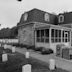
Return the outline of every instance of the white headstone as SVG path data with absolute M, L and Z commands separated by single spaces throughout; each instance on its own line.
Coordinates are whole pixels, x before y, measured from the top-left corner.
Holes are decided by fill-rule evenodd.
M 12 53 L 15 53 L 15 47 L 12 47 Z
M 22 72 L 31 72 L 31 65 L 29 64 L 25 64 L 27 65 L 22 66 Z
M 26 52 L 25 57 L 28 58 L 29 58 L 29 52 Z
M 4 49 L 7 49 L 7 44 L 5 44 L 4 47 Z
M 2 62 L 6 62 L 8 59 L 8 58 L 7 54 L 2 54 Z
M 50 70 L 54 70 L 55 68 L 55 60 L 54 59 L 50 59 L 49 62 L 49 66 Z
M 0 46 L 1 48 L 1 43 Z

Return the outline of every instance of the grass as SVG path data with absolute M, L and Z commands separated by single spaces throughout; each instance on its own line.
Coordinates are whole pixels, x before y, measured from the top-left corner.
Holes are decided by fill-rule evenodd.
M 7 49 L 5 50 L 2 48 L 0 48 L 0 72 L 22 72 L 22 66 L 28 63 L 32 65 L 32 72 L 68 72 L 68 71 L 63 70 L 59 68 L 55 69 L 54 71 L 50 71 L 48 65 L 43 64 L 39 61 L 32 58 L 31 58 L 27 60 L 24 55 L 16 52 L 17 53 L 12 54 L 11 50 Z M 3 53 L 4 52 L 8 53 L 8 61 L 6 62 L 2 62 L 1 59 L 1 57 Z

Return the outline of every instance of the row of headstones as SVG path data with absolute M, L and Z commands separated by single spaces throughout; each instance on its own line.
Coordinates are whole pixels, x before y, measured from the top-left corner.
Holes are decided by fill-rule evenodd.
M 0 39 L 0 42 L 3 43 L 18 43 L 18 39 Z
M 11 48 L 12 49 L 12 53 L 16 53 L 14 52 L 16 51 L 14 46 L 9 45 L 5 44 L 3 47 L 5 48 L 3 49 Z
M 22 67 L 22 72 L 33 72 L 31 71 L 32 69 L 32 68 L 31 64 L 27 64 L 23 66 Z M 55 61 L 54 59 L 50 59 L 49 62 L 49 69 L 51 70 L 55 70 L 56 66 Z M 29 56 L 29 52 L 26 52 L 25 56 L 28 60 Z
M 22 72 L 31 72 L 31 66 L 32 68 L 31 64 L 25 64 L 27 65 L 22 66 Z M 54 59 L 50 59 L 49 62 L 49 68 L 50 70 L 54 70 L 56 65 L 55 64 L 55 60 Z M 8 61 L 8 57 L 7 54 L 2 54 L 2 62 L 4 62 Z M 8 47 L 8 46 L 12 48 L 12 52 L 15 53 L 15 47 L 12 47 L 8 45 L 4 45 L 4 49 L 7 49 Z M 28 59 L 29 59 L 30 55 L 29 52 L 26 52 L 25 54 L 25 58 Z
M 10 48 L 11 46 L 12 52 L 13 53 L 15 53 L 15 47 L 13 45 L 13 47 L 10 45 L 5 44 L 4 46 L 3 44 L 4 49 Z M 7 53 L 3 53 L 5 54 L 2 54 L 2 62 L 4 62 L 8 61 L 8 57 Z M 1 48 L 1 43 L 0 46 Z
M 23 66 L 22 67 L 22 72 L 32 72 L 32 68 L 31 64 L 27 64 Z M 50 59 L 49 63 L 50 61 L 49 69 L 51 70 L 55 70 L 55 61 L 53 59 Z

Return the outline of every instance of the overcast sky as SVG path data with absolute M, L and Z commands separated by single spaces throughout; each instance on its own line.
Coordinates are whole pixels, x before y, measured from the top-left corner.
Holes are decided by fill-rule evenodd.
M 10 28 L 14 26 L 16 26 L 20 19 L 22 13 L 24 13 L 26 11 L 30 10 L 34 8 L 36 8 L 52 13 L 53 12 L 57 14 L 60 13 L 64 12 L 65 11 L 69 11 L 67 12 L 72 11 L 72 0 L 23 0 L 20 2 L 19 2 L 16 0 L 0 0 L 0 25 L 1 23 L 0 29 L 4 27 L 7 28 L 5 27 L 10 27 Z

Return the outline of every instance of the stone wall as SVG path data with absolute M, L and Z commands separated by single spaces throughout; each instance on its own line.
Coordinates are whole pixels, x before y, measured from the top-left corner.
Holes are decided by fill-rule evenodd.
M 30 24 L 26 25 L 22 27 L 21 26 L 18 30 L 18 35 L 19 43 L 22 44 L 30 45 L 34 45 L 34 33 L 33 24 Z

